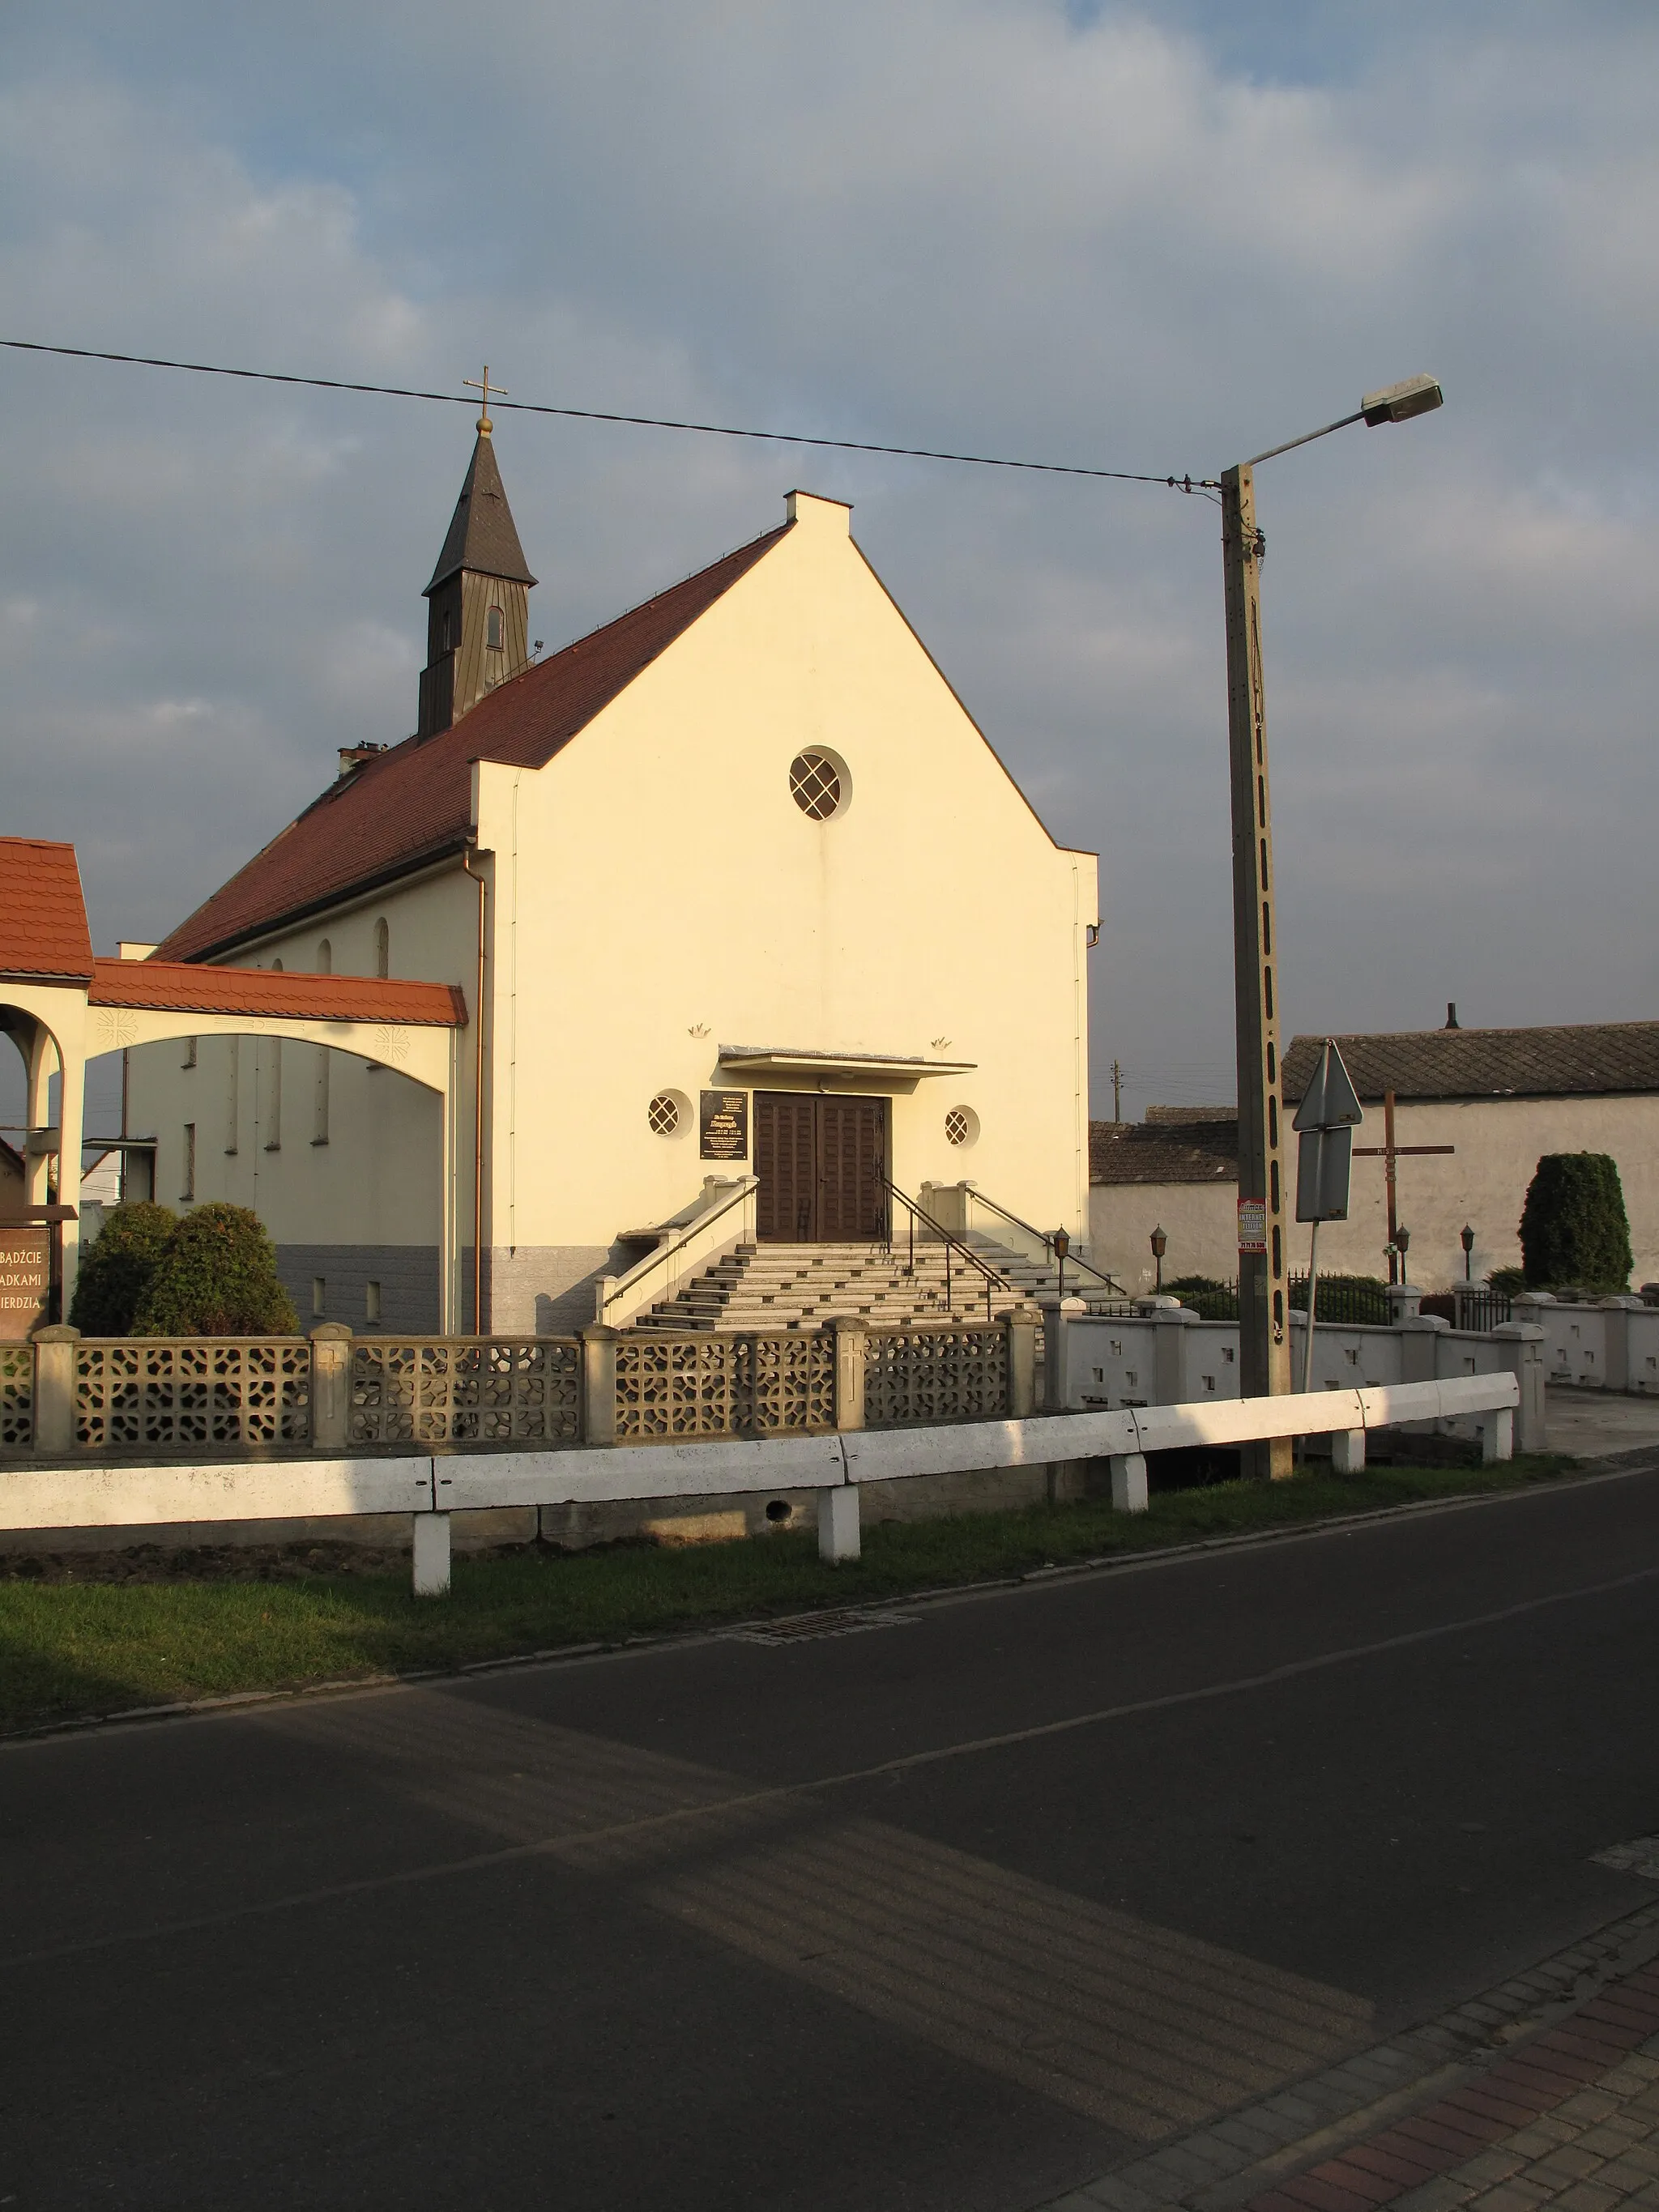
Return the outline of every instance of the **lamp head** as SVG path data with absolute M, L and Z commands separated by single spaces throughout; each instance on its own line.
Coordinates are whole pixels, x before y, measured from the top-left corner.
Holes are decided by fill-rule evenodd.
M 1069 1235 L 1064 1229 L 1060 1228 L 1054 1233 L 1053 1243 L 1054 1252 L 1059 1260 L 1063 1261 L 1069 1252 Z
M 1368 428 L 1409 420 L 1417 416 L 1437 409 L 1443 404 L 1443 392 L 1437 378 L 1420 374 L 1365 396 L 1361 404 L 1361 413 Z
M 1466 1255 L 1471 1254 L 1475 1239 L 1475 1233 L 1471 1225 L 1466 1224 L 1460 1233 L 1460 1241 Z
M 1150 1240 L 1151 1249 L 1155 1258 L 1162 1260 L 1167 1249 L 1167 1237 L 1161 1226 L 1157 1226 L 1151 1234 Z

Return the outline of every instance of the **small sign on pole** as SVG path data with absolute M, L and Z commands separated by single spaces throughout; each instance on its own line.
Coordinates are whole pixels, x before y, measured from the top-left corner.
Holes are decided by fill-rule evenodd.
M 1265 1200 L 1241 1198 L 1237 1202 L 1237 1235 L 1238 1250 L 1243 1255 L 1263 1255 L 1267 1251 L 1267 1207 Z
M 1363 1121 L 1363 1111 L 1335 1041 L 1328 1038 L 1293 1120 L 1298 1137 L 1296 1219 L 1311 1223 L 1307 1319 L 1303 1382 L 1304 1392 L 1310 1390 L 1316 1302 L 1316 1255 L 1318 1227 L 1322 1221 L 1346 1219 L 1349 1204 L 1353 1127 Z

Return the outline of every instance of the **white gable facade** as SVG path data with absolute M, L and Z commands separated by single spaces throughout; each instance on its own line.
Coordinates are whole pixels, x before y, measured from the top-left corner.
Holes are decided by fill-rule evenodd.
M 448 1158 L 435 1096 L 389 1070 L 321 1048 L 204 1038 L 191 1066 L 175 1046 L 133 1053 L 130 1125 L 157 1138 L 156 1196 L 170 1203 L 223 1197 L 255 1206 L 271 1230 L 301 1314 L 389 1329 L 471 1325 L 473 1218 L 482 1221 L 482 1324 L 497 1333 L 562 1331 L 593 1319 L 596 1285 L 639 1257 L 641 1236 L 694 1205 L 708 1178 L 757 1176 L 759 1236 L 781 1242 L 878 1236 L 896 1211 L 884 1179 L 907 1193 L 965 1178 L 1023 1219 L 1087 1240 L 1086 957 L 1097 916 L 1095 858 L 1054 842 L 852 540 L 847 507 L 797 493 L 785 531 L 544 759 L 520 741 L 471 761 L 470 807 L 457 845 L 315 895 L 296 879 L 259 896 L 268 909 L 192 957 L 459 984 L 471 1014 Z M 471 715 L 436 739 L 414 739 L 376 769 L 390 805 L 422 768 L 414 747 L 465 744 Z M 462 1228 L 446 1268 L 438 1236 L 447 1196 Z M 245 872 L 284 866 L 281 837 Z

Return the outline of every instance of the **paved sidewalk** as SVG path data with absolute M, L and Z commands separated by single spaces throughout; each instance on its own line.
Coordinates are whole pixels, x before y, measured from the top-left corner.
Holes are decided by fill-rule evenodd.
M 1122 2167 L 1051 2203 L 1044 2212 L 1451 2212 L 1465 2204 L 1498 2212 L 1560 2205 L 1568 2212 L 1609 2212 L 1633 2204 L 1659 2212 L 1659 1904 L 1652 1905 L 1449 2014 Z

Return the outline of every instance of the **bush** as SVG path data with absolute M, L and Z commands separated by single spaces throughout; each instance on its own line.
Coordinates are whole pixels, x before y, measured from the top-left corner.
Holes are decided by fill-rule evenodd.
M 1513 1266 L 1492 1269 L 1486 1278 L 1486 1285 L 1494 1291 L 1510 1297 L 1527 1288 L 1525 1270 L 1523 1267 Z
M 276 1273 L 275 1246 L 257 1213 L 222 1201 L 200 1206 L 177 1224 L 134 1314 L 132 1333 L 147 1335 L 222 1335 L 298 1334 L 298 1318 Z
M 1236 1287 L 1201 1274 L 1189 1274 L 1164 1282 L 1164 1295 L 1176 1297 L 1182 1304 L 1205 1320 L 1236 1320 L 1237 1316 L 1237 1297 Z
M 1391 1319 L 1386 1283 L 1379 1277 L 1360 1274 L 1330 1273 L 1320 1275 L 1316 1319 L 1346 1326 L 1387 1326 Z M 1287 1301 L 1292 1311 L 1306 1312 L 1308 1301 L 1306 1276 L 1290 1281 Z
M 108 1214 L 101 1231 L 82 1253 L 68 1321 L 84 1334 L 96 1337 L 127 1334 L 131 1330 L 137 1308 L 147 1291 L 177 1222 L 173 1209 L 160 1204 L 137 1200 L 119 1205 Z
M 1601 1296 L 1626 1291 L 1633 1262 L 1627 1218 L 1618 1169 L 1612 1157 L 1603 1154 L 1577 1152 L 1541 1157 L 1527 1194 L 1519 1229 L 1527 1287 L 1540 1290 L 1572 1284 Z

